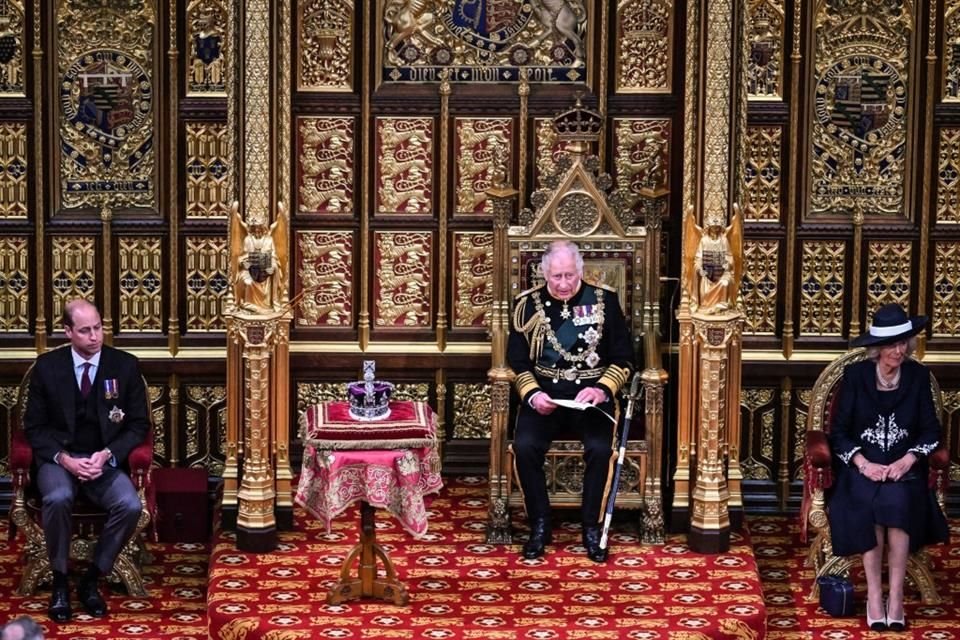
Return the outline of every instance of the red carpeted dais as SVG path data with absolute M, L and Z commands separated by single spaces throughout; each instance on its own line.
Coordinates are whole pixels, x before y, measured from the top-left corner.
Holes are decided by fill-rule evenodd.
M 618 523 L 612 538 L 610 560 L 603 566 L 589 561 L 580 542 L 579 524 L 557 522 L 547 557 L 527 562 L 518 555 L 519 546 L 488 545 L 484 540 L 487 512 L 486 479 L 469 477 L 447 480 L 443 492 L 430 503 L 430 528 L 425 538 L 417 541 L 384 512 L 377 513 L 377 542 L 387 550 L 410 594 L 410 604 L 403 608 L 373 600 L 352 601 L 336 606 L 326 605 L 327 592 L 338 578 L 341 563 L 358 538 L 359 517 L 355 508 L 337 519 L 329 536 L 317 522 L 297 508 L 295 531 L 281 533 L 278 550 L 260 555 L 237 552 L 232 533 L 222 533 L 214 540 L 208 594 L 209 636 L 217 640 L 298 639 L 426 638 L 440 640 L 458 638 L 557 640 L 565 639 L 764 638 L 765 610 L 756 563 L 746 538 L 735 533 L 729 553 L 708 556 L 692 553 L 681 536 L 670 536 L 665 546 L 640 545 L 635 527 Z
M 7 542 L 7 519 L 0 519 L 0 624 L 24 614 L 31 615 L 45 630 L 46 640 L 158 640 L 204 640 L 207 636 L 206 593 L 209 553 L 209 545 L 192 543 L 148 544 L 149 557 L 143 569 L 144 582 L 150 596 L 144 598 L 129 597 L 121 586 L 115 591 L 108 588 L 101 589 L 109 609 L 108 617 L 96 619 L 85 613 L 76 597 L 77 571 L 70 576 L 73 618 L 69 623 L 57 624 L 45 617 L 51 590 L 41 587 L 34 596 L 22 597 L 14 594 L 22 576 L 21 554 L 22 534 L 13 542 Z
M 935 605 L 926 605 L 919 601 L 919 592 L 906 590 L 905 611 L 908 629 L 902 633 L 869 631 L 865 622 L 865 582 L 861 569 L 854 570 L 852 580 L 855 588 L 856 616 L 846 618 L 832 618 L 826 615 L 817 602 L 808 600 L 813 580 L 813 570 L 804 564 L 808 546 L 800 541 L 800 525 L 798 517 L 754 517 L 748 518 L 748 526 L 762 580 L 767 611 L 767 638 L 775 640 L 814 639 L 837 640 L 854 640 L 874 638 L 921 638 L 927 640 L 960 640 L 960 580 L 957 571 L 960 566 L 960 526 L 956 520 L 950 520 L 952 544 L 927 547 L 927 551 L 933 566 L 935 582 L 942 602 Z

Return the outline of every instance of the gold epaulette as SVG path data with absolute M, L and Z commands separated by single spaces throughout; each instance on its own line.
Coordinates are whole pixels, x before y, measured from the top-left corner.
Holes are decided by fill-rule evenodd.
M 618 293 L 617 289 L 607 284 L 603 283 L 596 284 L 592 283 L 591 284 L 596 287 L 612 293 Z
M 535 291 L 539 290 L 545 287 L 546 283 L 545 282 L 538 285 L 521 292 L 517 294 L 514 298 L 514 300 L 518 300 L 523 297 L 528 295 Z

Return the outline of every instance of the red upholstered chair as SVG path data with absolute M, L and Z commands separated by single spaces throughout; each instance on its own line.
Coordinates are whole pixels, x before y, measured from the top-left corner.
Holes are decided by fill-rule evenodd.
M 10 514 L 11 523 L 10 536 L 15 536 L 18 528 L 24 532 L 24 571 L 17 594 L 26 596 L 34 593 L 38 584 L 53 580 L 41 522 L 41 496 L 31 480 L 34 471 L 32 449 L 23 430 L 21 421 L 27 402 L 29 381 L 33 368 L 32 364 L 21 381 L 11 436 L 10 465 L 14 496 Z M 108 578 L 112 582 L 122 582 L 130 595 L 141 597 L 148 596 L 143 584 L 141 565 L 146 553 L 141 534 L 151 522 L 154 502 L 150 473 L 153 454 L 153 433 L 152 414 L 148 397 L 148 415 L 152 421 L 145 442 L 132 451 L 128 459 L 129 472 L 140 497 L 143 508 L 135 531 L 119 555 Z M 106 512 L 79 496 L 73 510 L 74 535 L 70 548 L 70 560 L 90 562 L 97 538 L 106 520 Z
M 809 598 L 816 601 L 819 589 L 816 578 L 825 575 L 848 575 L 851 568 L 860 558 L 856 556 L 845 557 L 834 555 L 832 548 L 829 522 L 827 516 L 829 490 L 833 482 L 834 457 L 831 453 L 828 438 L 845 367 L 866 358 L 866 349 L 858 348 L 848 352 L 828 365 L 818 378 L 812 390 L 807 421 L 804 464 L 804 490 L 801 511 L 801 527 L 804 540 L 811 536 L 807 564 L 814 569 L 815 574 Z M 909 557 L 906 578 L 918 590 L 925 605 L 941 602 L 931 572 L 929 557 L 922 549 Z M 939 505 L 944 508 L 944 496 L 949 480 L 949 453 L 942 444 L 929 458 L 929 485 L 935 489 Z M 939 385 L 931 372 L 931 382 L 936 410 L 942 417 L 942 398 Z

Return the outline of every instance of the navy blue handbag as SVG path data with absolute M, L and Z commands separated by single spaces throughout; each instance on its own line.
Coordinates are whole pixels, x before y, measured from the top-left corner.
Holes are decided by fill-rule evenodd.
M 853 586 L 849 580 L 840 576 L 832 575 L 826 575 L 817 578 L 820 596 L 820 607 L 832 617 L 851 617 L 854 613 L 854 599 Z

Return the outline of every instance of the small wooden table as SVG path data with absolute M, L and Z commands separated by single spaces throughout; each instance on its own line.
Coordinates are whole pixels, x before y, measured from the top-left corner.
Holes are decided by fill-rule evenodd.
M 409 597 L 406 588 L 397 578 L 394 566 L 384 550 L 376 543 L 375 508 L 383 508 L 391 512 L 412 535 L 419 538 L 428 530 L 424 496 L 438 492 L 442 486 L 436 444 L 436 417 L 425 403 L 393 402 L 388 420 L 365 422 L 352 420 L 346 412 L 347 403 L 326 403 L 309 408 L 303 419 L 304 447 L 303 466 L 295 502 L 324 523 L 329 533 L 332 520 L 356 502 L 360 502 L 360 541 L 349 552 L 341 567 L 339 580 L 328 593 L 327 602 L 333 604 L 360 598 L 374 598 L 400 605 L 408 605 Z M 367 433 L 370 438 L 333 439 L 343 432 L 344 428 Z M 411 436 L 414 423 L 423 423 L 424 440 L 418 441 Z M 402 433 L 403 437 L 394 441 L 404 448 L 379 448 L 391 445 L 390 435 Z M 377 560 L 383 564 L 387 576 L 377 577 Z M 363 449 L 364 444 L 373 442 L 378 449 Z M 354 563 L 360 558 L 356 576 L 352 575 Z

